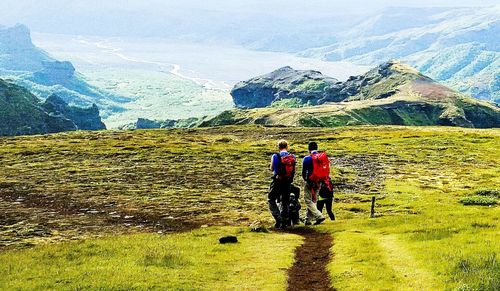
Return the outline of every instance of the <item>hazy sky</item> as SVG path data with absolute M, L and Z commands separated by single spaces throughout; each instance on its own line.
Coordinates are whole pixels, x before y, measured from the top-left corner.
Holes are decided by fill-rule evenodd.
M 147 31 L 156 28 L 164 31 L 188 25 L 196 26 L 198 21 L 198 28 L 203 28 L 209 26 L 216 26 L 217 22 L 234 22 L 236 26 L 241 24 L 243 19 L 246 26 L 256 26 L 263 25 L 256 15 L 264 16 L 271 20 L 280 18 L 298 23 L 302 20 L 328 16 L 334 17 L 344 15 L 348 20 L 353 14 L 362 15 L 375 12 L 390 7 L 451 7 L 474 6 L 490 6 L 498 4 L 498 0 L 403 0 L 397 1 L 379 0 L 200 0 L 0 0 L 0 24 L 11 26 L 17 23 L 27 24 L 33 31 L 40 32 L 72 34 L 88 34 L 115 35 L 135 31 L 147 33 Z M 149 35 L 159 35 L 156 31 Z M 169 20 L 171 25 L 164 26 Z M 257 22 L 252 23 L 256 18 Z
M 237 11 L 246 10 L 276 13 L 290 12 L 299 13 L 327 13 L 332 14 L 365 12 L 392 6 L 432 7 L 443 6 L 453 7 L 462 6 L 486 6 L 498 4 L 498 0 L 401 0 L 397 1 L 381 0 L 239 0 L 235 1 L 227 0 L 69 0 L 1 0 L 0 7 L 2 11 L 7 12 L 7 11 L 38 10 L 43 14 L 43 10 L 54 8 L 77 7 L 83 10 L 94 10 L 114 8 L 131 10 L 138 9 L 152 10 L 173 9 L 180 7 L 185 8 L 197 8 L 213 10 Z M 65 10 L 58 10 L 63 13 Z

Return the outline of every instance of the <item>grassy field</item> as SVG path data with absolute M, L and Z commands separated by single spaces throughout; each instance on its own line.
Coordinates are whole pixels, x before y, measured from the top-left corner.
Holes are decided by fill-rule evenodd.
M 166 235 L 150 234 L 141 234 L 125 236 L 115 236 L 97 240 L 89 240 L 76 243 L 55 244 L 42 248 L 37 248 L 18 253 L 0 254 L 0 261 L 3 267 L 0 271 L 0 289 L 5 290 L 17 289 L 30 290 L 80 290 L 85 289 L 118 290 L 143 289 L 180 290 L 190 289 L 223 290 L 230 288 L 236 290 L 268 290 L 279 289 L 287 283 L 285 270 L 293 264 L 293 251 L 300 243 L 300 237 L 289 234 L 256 234 L 244 229 L 226 228 L 205 229 L 179 234 Z M 228 245 L 218 245 L 218 238 L 228 234 L 238 235 L 240 243 Z
M 333 158 L 333 176 L 336 183 L 336 222 L 329 222 L 317 228 L 334 235 L 333 258 L 329 266 L 333 286 L 340 290 L 444 290 L 496 290 L 500 288 L 499 236 L 500 131 L 436 127 L 356 127 L 331 129 L 275 128 L 246 126 L 201 129 L 112 132 L 79 132 L 64 134 L 0 139 L 0 289 L 142 289 L 146 287 L 188 289 L 282 289 L 286 287 L 286 269 L 292 264 L 294 248 L 301 243 L 301 236 L 279 233 L 251 234 L 247 228 L 252 222 L 272 223 L 267 210 L 265 193 L 269 182 L 268 161 L 277 139 L 286 138 L 291 142 L 293 152 L 302 157 L 310 140 L 316 140 Z M 217 238 L 226 234 L 237 234 L 241 242 L 232 246 L 219 246 Z M 377 196 L 376 219 L 369 219 L 370 198 Z

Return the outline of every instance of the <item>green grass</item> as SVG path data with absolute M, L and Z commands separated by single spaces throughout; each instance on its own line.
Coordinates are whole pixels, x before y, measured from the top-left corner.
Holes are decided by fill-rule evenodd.
M 500 190 L 496 189 L 480 189 L 475 192 L 476 195 L 483 196 L 489 196 L 493 197 L 500 198 Z
M 268 107 L 281 109 L 288 108 L 298 108 L 307 106 L 309 104 L 305 104 L 304 102 L 297 98 L 293 98 L 289 99 L 284 99 L 277 101 L 274 102 Z
M 319 80 L 306 80 L 306 81 L 300 84 L 295 88 L 294 87 L 293 91 L 304 91 L 307 93 L 315 93 L 319 92 L 320 93 L 324 91 L 329 85 L 329 84 L 323 81 Z
M 214 258 L 203 257 L 204 250 L 224 248 L 216 243 L 216 238 L 227 230 L 219 225 L 249 226 L 255 220 L 271 226 L 272 219 L 267 210 L 266 193 L 269 181 L 268 162 L 278 139 L 285 138 L 291 142 L 291 151 L 302 157 L 310 140 L 317 140 L 333 159 L 332 175 L 336 186 L 336 222 L 327 222 L 318 229 L 332 233 L 334 239 L 333 258 L 328 267 L 335 287 L 340 290 L 494 290 L 499 289 L 500 206 L 463 205 L 459 200 L 473 196 L 496 200 L 500 176 L 500 133 L 498 129 L 482 130 L 440 127 L 417 127 L 371 126 L 330 129 L 318 128 L 270 128 L 255 126 L 232 126 L 220 128 L 115 132 L 89 132 L 0 139 L 0 218 L 1 266 L 5 262 L 13 266 L 1 269 L 4 286 L 48 286 L 58 280 L 64 280 L 52 289 L 76 289 L 76 283 L 67 278 L 78 278 L 77 283 L 98 288 L 97 281 L 83 278 L 85 269 L 71 269 L 59 278 L 40 255 L 53 252 L 63 254 L 57 259 L 63 267 L 88 256 L 80 248 L 86 244 L 97 244 L 99 253 L 88 260 L 100 267 L 97 279 L 110 278 L 108 286 L 141 288 L 147 285 L 173 288 L 181 281 L 185 289 L 197 289 L 198 283 L 173 274 L 185 274 L 190 278 L 198 278 L 197 270 L 206 270 L 208 275 L 199 275 L 206 289 L 228 289 L 239 280 L 244 282 L 240 289 L 285 289 L 284 271 L 291 262 L 294 246 L 301 242 L 299 237 L 244 232 L 237 236 L 244 238 L 234 253 L 216 254 Z M 261 270 L 280 270 L 268 287 L 260 278 L 269 278 L 253 271 L 236 272 L 240 266 Z M 206 224 L 209 228 L 175 235 L 159 236 L 147 233 L 170 230 L 184 230 Z M 202 233 L 207 233 L 206 244 L 200 241 L 201 248 L 190 248 L 183 244 L 194 239 L 197 243 Z M 171 241 L 180 240 L 173 251 L 149 246 Z M 376 219 L 369 219 L 371 196 L 376 196 Z M 224 269 L 217 261 L 226 262 L 225 254 L 238 263 Z M 129 273 L 123 268 L 113 280 L 114 268 L 134 266 Z M 114 245 L 115 255 L 101 251 L 107 245 Z M 61 243 L 73 239 L 86 239 L 84 243 Z M 225 282 L 213 273 L 221 267 Z M 157 276 L 133 273 L 149 269 Z M 110 255 L 117 264 L 109 265 Z M 206 259 L 203 269 L 198 265 Z
M 301 241 L 300 236 L 289 234 L 255 234 L 244 229 L 232 228 L 210 228 L 179 234 L 166 235 L 146 234 L 119 236 L 39 247 L 21 252 L 12 251 L 0 254 L 0 289 L 5 290 L 19 289 L 24 290 L 97 290 L 139 290 L 150 289 L 173 290 L 201 289 L 206 290 L 225 290 L 229 289 L 248 290 L 280 290 L 286 285 L 286 270 L 293 263 L 293 250 Z M 222 245 L 218 243 L 218 238 L 227 234 L 238 235 L 239 243 Z
M 460 202 L 465 205 L 476 205 L 489 206 L 496 205 L 497 203 L 497 199 L 493 197 L 475 196 L 469 196 L 471 197 L 466 197 L 461 199 Z

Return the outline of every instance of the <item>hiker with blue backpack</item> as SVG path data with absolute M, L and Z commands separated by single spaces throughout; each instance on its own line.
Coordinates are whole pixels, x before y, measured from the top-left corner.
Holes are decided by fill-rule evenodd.
M 279 152 L 272 156 L 271 161 L 270 169 L 273 173 L 272 180 L 268 195 L 268 203 L 270 211 L 276 222 L 274 227 L 284 229 L 291 225 L 289 208 L 290 206 L 290 196 L 291 192 L 294 192 L 297 199 L 299 194 L 298 188 L 292 185 L 295 173 L 296 157 L 288 152 L 288 143 L 285 139 L 278 142 Z
M 318 207 L 318 201 L 329 199 L 333 202 L 333 186 L 330 177 L 330 162 L 326 152 L 322 152 L 318 151 L 318 144 L 315 142 L 310 142 L 308 148 L 310 155 L 306 156 L 303 160 L 302 176 L 305 182 L 304 193 L 304 198 L 307 209 L 305 221 L 305 225 L 311 225 L 314 219 L 316 225 L 320 224 L 326 220 L 325 219 Z M 334 220 L 335 218 L 331 209 L 332 203 L 325 204 L 327 207 L 327 211 L 331 219 Z M 319 202 L 319 206 L 322 208 L 323 202 Z

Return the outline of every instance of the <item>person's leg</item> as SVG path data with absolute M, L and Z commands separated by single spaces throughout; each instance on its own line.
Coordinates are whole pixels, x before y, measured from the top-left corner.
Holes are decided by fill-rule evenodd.
M 318 211 L 315 200 L 314 202 L 313 200 L 313 196 L 312 189 L 306 184 L 304 188 L 304 199 L 307 209 L 307 213 L 306 222 L 311 222 L 312 218 L 313 219 L 317 221 L 319 220 L 324 219 L 324 218 L 321 212 Z
M 331 199 L 329 199 L 325 201 L 327 213 L 328 213 L 329 217 L 331 220 L 335 220 L 335 216 L 332 209 L 333 203 L 333 198 Z
M 282 204 L 281 215 L 282 223 L 286 226 L 288 226 L 290 222 L 289 215 L 290 195 L 290 184 L 288 183 L 283 183 L 280 188 L 281 188 L 281 206 Z
M 280 227 L 281 222 L 281 218 L 280 209 L 277 203 L 277 192 L 276 183 L 273 181 L 271 184 L 270 189 L 268 195 L 268 203 L 269 209 L 272 215 L 276 222 L 276 227 Z
M 307 226 L 307 224 L 311 224 L 311 222 L 314 218 L 314 216 L 310 210 L 307 204 L 306 200 L 306 196 L 311 195 L 308 193 L 307 184 L 304 188 L 304 201 L 306 205 L 306 213 L 304 222 Z
M 317 205 L 317 207 L 318 211 L 322 213 L 323 208 L 325 204 L 324 200 L 318 200 Z

